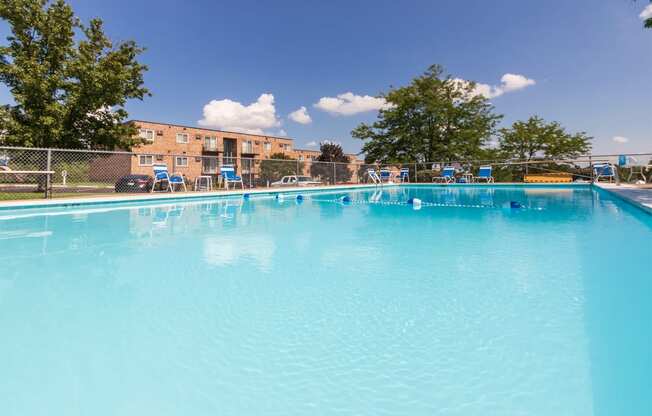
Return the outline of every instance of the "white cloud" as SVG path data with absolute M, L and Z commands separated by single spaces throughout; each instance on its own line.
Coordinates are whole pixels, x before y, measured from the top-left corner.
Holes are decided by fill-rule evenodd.
M 315 141 L 311 141 L 307 143 L 304 145 L 307 147 L 314 147 L 318 146 L 318 143 Z
M 652 4 L 651 4 L 647 6 L 646 6 L 640 14 L 639 16 L 641 20 L 646 20 L 650 18 L 652 18 Z
M 280 129 L 277 134 L 279 136 L 283 137 L 287 136 L 287 132 L 284 129 Z
M 203 118 L 197 122 L 200 126 L 239 132 L 258 134 L 263 134 L 265 129 L 280 127 L 280 121 L 276 116 L 276 112 L 274 104 L 274 95 L 266 93 L 259 96 L 257 101 L 246 106 L 238 102 L 229 99 L 215 100 L 211 101 L 203 107 Z
M 300 124 L 308 124 L 312 122 L 310 115 L 309 115 L 305 106 L 301 106 L 300 108 L 292 112 L 288 115 L 288 118 L 293 121 Z
M 536 81 L 519 74 L 515 74 L 507 73 L 502 76 L 501 81 L 501 89 L 505 92 L 517 91 L 536 84 Z
M 480 83 L 476 83 L 472 95 L 482 95 L 490 99 L 498 97 L 506 93 L 520 90 L 536 84 L 536 81 L 519 74 L 506 73 L 502 76 L 500 85 L 492 85 Z M 462 86 L 466 86 L 469 81 L 458 78 L 453 79 L 453 81 L 458 83 Z
M 390 106 L 383 97 L 374 97 L 367 95 L 364 96 L 356 95 L 351 92 L 347 92 L 334 97 L 321 97 L 318 102 L 314 104 L 314 107 L 332 114 L 339 115 L 352 115 L 364 112 L 390 108 Z
M 614 142 L 623 144 L 629 142 L 629 139 L 625 137 L 621 136 L 614 136 L 612 139 Z

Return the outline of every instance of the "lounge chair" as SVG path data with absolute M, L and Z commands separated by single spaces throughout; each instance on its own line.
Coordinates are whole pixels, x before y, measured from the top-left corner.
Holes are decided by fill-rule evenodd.
M 243 181 L 241 176 L 237 176 L 235 170 L 234 166 L 225 165 L 220 168 L 220 171 L 224 185 L 227 190 L 229 189 L 229 183 L 234 184 L 234 190 L 236 184 L 240 184 L 242 189 L 244 189 Z
M 380 168 L 380 178 L 381 182 L 390 182 L 391 180 L 391 173 L 390 169 L 386 168 L 382 168 L 381 170 Z
M 594 181 L 598 182 L 602 179 L 606 179 L 610 182 L 617 180 L 617 173 L 615 168 L 612 164 L 608 163 L 602 163 L 598 164 L 595 164 L 593 168 L 594 174 Z
M 373 168 L 368 168 L 366 174 L 369 178 L 374 184 L 378 184 L 381 183 L 381 179 Z
M 488 183 L 493 183 L 494 179 L 492 175 L 492 167 L 491 165 L 488 165 L 484 166 L 480 166 L 479 168 L 478 175 L 473 178 L 477 181 L 478 181 L 482 180 Z
M 432 182 L 436 182 L 453 183 L 455 182 L 455 168 L 451 166 L 448 166 L 444 167 L 440 175 L 432 178 Z
M 0 170 L 5 171 L 9 171 L 10 169 L 8 165 L 9 163 L 9 158 L 10 157 L 2 155 L 4 156 L 0 156 Z
M 175 186 L 179 186 L 183 187 L 184 192 L 187 192 L 187 188 L 183 176 L 177 173 L 170 175 L 166 164 L 153 164 L 154 180 L 152 185 L 151 192 L 174 192 Z M 155 191 L 156 185 L 158 183 L 161 189 L 158 191 Z M 165 190 L 162 189 L 163 182 L 165 185 Z
M 410 181 L 409 176 L 409 168 L 401 168 L 399 173 L 398 178 L 400 181 L 401 182 L 408 182 Z
M 647 182 L 647 178 L 645 172 L 646 167 L 646 163 L 642 163 L 635 157 L 627 155 L 620 155 L 618 163 L 620 167 L 628 169 L 629 173 L 627 178 L 627 182 L 631 182 L 633 177 L 636 178 L 642 178 L 642 182 Z

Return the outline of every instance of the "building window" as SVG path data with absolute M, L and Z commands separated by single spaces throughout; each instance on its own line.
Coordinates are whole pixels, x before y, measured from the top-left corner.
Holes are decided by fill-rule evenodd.
M 155 132 L 154 130 L 146 129 L 140 129 L 139 132 L 139 137 L 149 142 L 154 142 Z
M 252 141 L 243 141 L 242 144 L 242 153 L 252 154 L 253 152 L 253 145 Z
M 299 155 L 298 159 L 299 161 L 303 161 L 304 160 L 304 156 L 303 155 Z
M 176 142 L 182 144 L 186 144 L 189 142 L 189 138 L 187 133 L 177 133 L 176 136 Z
M 205 136 L 204 141 L 204 148 L 207 150 L 217 150 L 217 138 L 213 136 Z
M 265 143 L 264 144 L 264 151 L 269 152 L 271 151 L 272 145 L 271 143 L 267 142 Z
M 186 157 L 176 157 L 175 166 L 178 167 L 187 167 L 188 165 L 188 158 Z
M 151 155 L 139 155 L 139 165 L 142 166 L 152 166 L 153 164 L 153 156 Z
M 203 158 L 203 170 L 202 168 L 203 173 L 214 174 L 218 173 L 218 159 L 216 158 Z

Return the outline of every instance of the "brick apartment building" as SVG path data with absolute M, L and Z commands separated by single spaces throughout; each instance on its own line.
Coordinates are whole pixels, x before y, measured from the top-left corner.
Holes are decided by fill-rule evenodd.
M 146 142 L 131 149 L 137 155 L 131 159 L 130 173 L 152 174 L 152 166 L 157 163 L 166 163 L 171 171 L 181 173 L 191 181 L 199 175 L 219 175 L 219 166 L 227 164 L 235 166 L 239 176 L 256 175 L 260 160 L 270 159 L 271 155 L 279 153 L 300 161 L 308 161 L 316 159 L 321 153 L 317 150 L 296 149 L 292 138 L 230 132 L 220 130 L 138 120 L 133 120 L 139 131 L 139 136 Z M 363 163 L 353 154 L 347 154 L 353 166 Z M 309 167 L 304 167 L 304 174 L 308 174 Z

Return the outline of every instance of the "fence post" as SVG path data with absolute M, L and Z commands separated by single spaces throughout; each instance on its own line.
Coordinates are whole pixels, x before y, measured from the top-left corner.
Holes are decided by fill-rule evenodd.
M 51 171 L 51 163 L 52 149 L 48 149 L 47 152 L 46 170 L 48 173 L 46 173 L 45 194 L 45 199 L 47 199 L 51 198 L 51 175 L 49 172 Z
M 335 162 L 332 162 L 333 166 L 333 185 L 336 185 L 336 166 Z
M 297 176 L 301 176 L 300 169 L 300 163 L 299 159 L 297 159 L 296 164 L 296 174 Z
M 589 159 L 590 177 L 592 185 L 594 182 L 594 172 L 592 160 L 592 156 L 590 154 Z
M 414 182 L 417 183 L 418 183 L 418 165 L 417 163 L 413 164 L 415 165 L 415 169 Z

